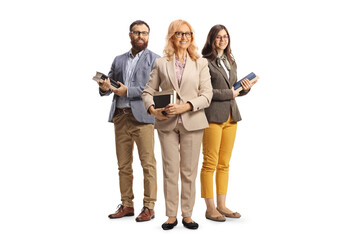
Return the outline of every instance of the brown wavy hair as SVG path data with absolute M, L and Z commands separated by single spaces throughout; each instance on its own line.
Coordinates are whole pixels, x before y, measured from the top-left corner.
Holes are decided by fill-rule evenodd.
M 228 44 L 224 51 L 224 53 L 231 64 L 235 61 L 233 57 L 230 45 L 230 40 L 231 38 L 227 29 L 224 25 L 219 24 L 214 26 L 210 29 L 210 30 L 208 34 L 206 42 L 202 50 L 202 54 L 204 58 L 210 59 L 212 61 L 217 58 L 218 52 L 217 54 L 215 43 L 216 37 L 220 31 L 224 29 L 229 37 L 228 40 Z
M 192 33 L 192 37 L 190 45 L 187 50 L 188 53 L 190 57 L 193 61 L 195 61 L 200 58 L 200 56 L 197 52 L 198 47 L 196 46 L 195 41 L 194 34 L 194 30 L 190 24 L 186 21 L 182 20 L 175 20 L 169 25 L 168 32 L 166 38 L 166 42 L 165 47 L 163 51 L 165 57 L 166 57 L 170 60 L 172 60 L 175 52 L 175 46 L 172 40 L 174 36 L 174 35 L 183 24 L 187 25 Z

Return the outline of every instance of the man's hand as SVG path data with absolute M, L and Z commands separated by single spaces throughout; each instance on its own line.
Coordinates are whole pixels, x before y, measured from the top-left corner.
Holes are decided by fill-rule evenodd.
M 165 120 L 170 118 L 166 116 L 161 112 L 166 110 L 164 109 L 166 108 L 161 108 L 155 109 L 154 106 L 150 106 L 149 109 L 149 111 L 151 114 L 152 115 L 157 119 L 160 120 Z
M 105 79 L 103 83 L 100 83 L 98 79 L 97 82 L 102 92 L 107 92 L 110 88 L 111 84 L 110 83 L 110 79 L 108 78 L 106 79 Z
M 188 111 L 192 110 L 192 105 L 189 103 L 185 103 L 187 104 L 168 104 L 165 108 L 166 113 L 169 114 L 173 115 L 174 114 L 181 114 Z
M 120 82 L 119 81 L 116 83 L 120 84 L 120 87 L 112 90 L 114 93 L 115 94 L 119 96 L 127 96 L 127 87 Z

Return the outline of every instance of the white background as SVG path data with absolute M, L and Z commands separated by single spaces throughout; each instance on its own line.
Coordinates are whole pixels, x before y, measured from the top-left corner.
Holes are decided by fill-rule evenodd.
M 1 83 L 0 168 L 0 239 L 116 239 L 141 237 L 180 239 L 188 238 L 285 239 L 359 239 L 360 212 L 359 177 L 359 86 L 359 9 L 354 1 L 307 1 L 263 0 L 241 1 L 207 1 L 20 1 L 0 2 L 1 41 L 0 48 Z M 128 28 L 133 20 L 144 19 L 151 27 L 149 49 L 162 55 L 167 29 L 172 20 L 185 19 L 194 27 L 196 40 L 200 53 L 211 26 L 224 23 L 231 35 L 233 53 L 237 62 L 239 78 L 253 71 L 261 77 L 250 94 L 237 100 L 243 119 L 238 125 L 238 131 L 230 167 L 230 177 L 227 206 L 243 215 L 241 219 L 217 223 L 205 220 L 205 205 L 200 196 L 200 184 L 197 178 L 197 194 L 193 217 L 201 226 L 197 231 L 186 230 L 181 224 L 172 231 L 164 232 L 160 225 L 166 220 L 162 184 L 162 170 L 160 145 L 155 134 L 158 173 L 158 200 L 155 207 L 156 219 L 146 223 L 136 223 L 133 217 L 109 221 L 107 215 L 115 210 L 120 198 L 118 183 L 113 127 L 107 120 L 112 97 L 99 97 L 96 83 L 91 80 L 96 71 L 108 72 L 114 57 L 129 50 Z M 134 162 L 135 215 L 139 213 L 142 206 L 142 172 L 136 151 Z M 199 172 L 202 161 L 202 154 L 199 161 Z

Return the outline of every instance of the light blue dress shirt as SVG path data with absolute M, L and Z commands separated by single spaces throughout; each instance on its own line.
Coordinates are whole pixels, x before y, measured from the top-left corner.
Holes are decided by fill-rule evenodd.
M 124 84 L 127 88 L 129 85 L 129 81 L 132 77 L 134 72 L 134 70 L 141 56 L 144 51 L 139 52 L 135 57 L 133 55 L 131 51 L 131 49 L 128 53 L 128 58 L 126 66 L 124 82 Z M 118 96 L 117 106 L 115 107 L 120 108 L 130 108 L 130 102 L 128 98 L 128 96 Z

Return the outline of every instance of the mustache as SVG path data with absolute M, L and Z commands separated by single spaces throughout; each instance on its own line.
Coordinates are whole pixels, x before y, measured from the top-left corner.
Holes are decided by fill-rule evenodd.
M 140 37 L 139 36 L 136 40 L 134 39 L 133 38 L 131 42 L 138 43 L 136 42 L 143 41 L 145 43 L 146 43 L 148 42 L 144 39 Z

